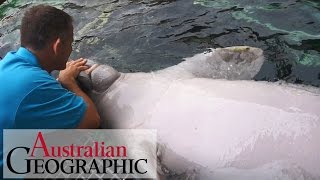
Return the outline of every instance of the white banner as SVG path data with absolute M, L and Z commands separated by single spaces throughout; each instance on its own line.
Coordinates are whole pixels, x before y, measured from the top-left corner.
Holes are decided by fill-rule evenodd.
M 99 178 L 156 178 L 157 161 L 156 154 L 156 139 L 157 135 L 155 130 L 112 130 L 108 129 L 98 130 L 16 130 L 18 129 L 3 130 L 4 143 L 3 148 L 4 155 L 3 156 L 4 163 L 3 172 L 4 178 Z

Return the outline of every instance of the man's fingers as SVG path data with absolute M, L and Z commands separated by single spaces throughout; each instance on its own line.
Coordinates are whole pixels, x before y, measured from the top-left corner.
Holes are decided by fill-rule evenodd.
M 77 63 L 80 62 L 86 59 L 82 58 L 80 58 L 74 61 Z
M 83 60 L 85 58 L 80 58 L 75 60 L 73 59 L 69 59 L 69 61 L 73 61 L 77 62 Z
M 76 60 L 69 60 L 69 61 L 71 65 L 77 64 L 84 61 L 85 59 L 84 58 L 80 58 Z
M 74 61 L 72 60 L 69 60 L 69 62 L 68 60 L 66 64 L 67 66 L 72 64 Z
M 84 71 L 90 68 L 87 66 L 79 66 L 77 69 L 80 71 L 78 72 Z
M 84 58 L 80 58 L 76 60 L 74 61 L 80 61 L 86 59 Z
M 87 60 L 82 58 L 78 60 L 77 60 L 75 64 L 77 66 L 82 66 L 86 64 Z

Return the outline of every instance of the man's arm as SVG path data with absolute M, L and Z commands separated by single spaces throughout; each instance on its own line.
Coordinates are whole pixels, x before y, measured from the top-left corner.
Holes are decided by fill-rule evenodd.
M 95 106 L 93 102 L 81 89 L 76 82 L 76 78 L 80 72 L 85 70 L 88 69 L 88 66 L 85 66 L 86 61 L 82 58 L 75 61 L 68 62 L 66 66 L 66 69 L 60 72 L 58 80 L 65 88 L 74 93 L 78 96 L 81 96 L 87 104 L 87 108 L 84 117 L 81 121 L 77 128 L 85 129 L 98 128 L 99 128 L 100 124 L 100 117 Z

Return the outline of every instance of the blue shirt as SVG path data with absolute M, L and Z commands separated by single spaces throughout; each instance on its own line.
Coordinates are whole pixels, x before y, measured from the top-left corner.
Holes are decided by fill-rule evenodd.
M 49 73 L 41 68 L 36 57 L 28 50 L 22 47 L 16 52 L 9 52 L 0 62 L 0 128 L 1 126 L 0 149 L 0 167 L 2 172 L 3 158 L 3 129 L 55 129 L 76 128 L 84 116 L 87 106 L 82 97 L 77 96 L 73 93 L 62 87 L 60 83 L 55 80 Z

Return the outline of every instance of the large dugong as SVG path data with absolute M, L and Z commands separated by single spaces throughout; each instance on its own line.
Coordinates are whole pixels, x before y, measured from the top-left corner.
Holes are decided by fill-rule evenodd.
M 107 65 L 95 65 L 86 73 L 80 73 L 79 82 L 96 104 L 102 120 L 102 128 L 146 128 L 157 129 L 159 145 L 158 152 L 159 172 L 166 179 L 267 179 L 320 179 L 320 94 L 319 89 L 282 83 L 258 82 L 250 80 L 259 70 L 263 61 L 262 50 L 249 47 L 217 48 L 208 53 L 197 55 L 175 66 L 151 73 L 120 73 Z

